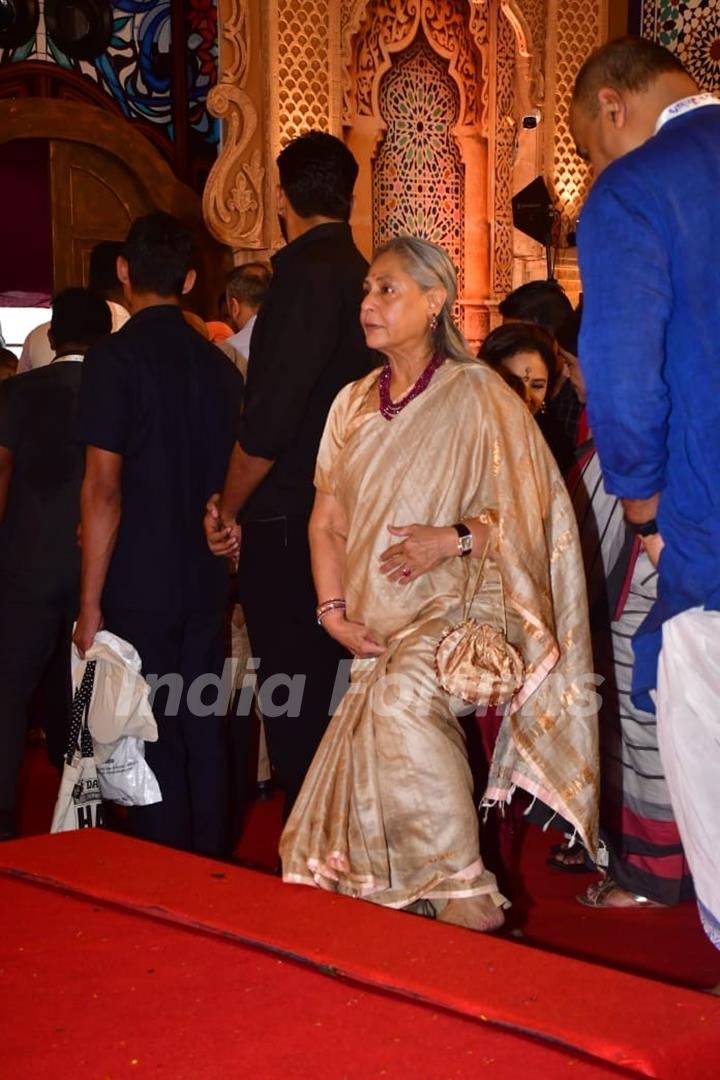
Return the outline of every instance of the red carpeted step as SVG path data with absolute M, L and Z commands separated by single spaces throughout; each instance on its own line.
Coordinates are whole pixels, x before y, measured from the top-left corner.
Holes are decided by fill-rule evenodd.
M 588 876 L 563 874 L 545 866 L 549 845 L 559 837 L 557 833 L 528 829 L 521 855 L 521 873 L 532 902 L 525 931 L 530 945 L 649 977 L 703 989 L 720 984 L 720 953 L 710 944 L 700 925 L 695 904 L 690 902 L 665 910 L 592 911 L 577 904 L 574 898 L 594 879 Z M 25 756 L 19 804 L 23 836 L 48 832 L 58 781 L 57 774 L 47 762 L 43 748 L 33 746 Z M 272 871 L 277 863 L 277 849 L 281 828 L 282 797 L 278 792 L 272 801 L 251 803 L 243 835 L 236 854 L 240 863 Z
M 171 1080 L 207 1080 L 252 1075 L 265 1078 L 331 1080 L 373 1077 L 472 1078 L 491 1069 L 494 1080 L 514 1080 L 529 1070 L 534 1076 L 597 1080 L 619 1074 L 612 1068 L 477 1022 L 349 985 L 259 950 L 7 878 L 0 885 L 0 920 L 7 932 L 0 946 L 0 983 L 13 1006 L 0 1015 L 3 1074 L 16 1080 L 137 1077 L 164 1076 Z
M 546 865 L 550 844 L 557 840 L 559 834 L 531 828 L 526 833 L 522 850 L 520 872 L 531 903 L 525 931 L 527 944 L 648 977 L 701 989 L 720 985 L 720 952 L 712 946 L 701 927 L 695 903 L 690 901 L 669 909 L 591 910 L 578 904 L 575 898 L 599 875 L 573 875 L 560 872 Z M 273 802 L 252 804 L 237 854 L 239 861 L 245 864 L 271 870 L 275 868 L 281 825 L 282 798 L 277 794 Z
M 465 1014 L 543 1036 L 653 1077 L 714 1077 L 720 1048 L 720 999 L 643 980 L 607 969 L 385 910 L 372 905 L 303 888 L 285 886 L 276 879 L 107 834 L 87 832 L 4 844 L 0 852 L 0 865 L 10 874 L 48 881 L 90 896 L 305 959 L 321 969 L 329 968 L 371 987 L 387 989 Z

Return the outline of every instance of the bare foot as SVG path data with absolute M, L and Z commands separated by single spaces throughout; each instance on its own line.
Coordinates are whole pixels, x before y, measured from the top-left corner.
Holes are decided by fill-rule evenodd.
M 466 898 L 449 900 L 443 909 L 437 916 L 438 921 L 467 928 L 479 932 L 487 932 L 499 929 L 504 923 L 505 919 L 502 909 L 495 904 L 491 896 L 485 895 Z

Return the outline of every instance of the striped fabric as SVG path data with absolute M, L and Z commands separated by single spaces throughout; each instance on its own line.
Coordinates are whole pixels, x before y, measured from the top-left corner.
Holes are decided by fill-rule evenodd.
M 636 709 L 630 698 L 633 663 L 632 637 L 654 602 L 657 586 L 657 573 L 624 521 L 620 500 L 606 494 L 597 455 L 590 441 L 578 452 L 578 462 L 567 481 L 576 512 L 587 575 L 595 668 L 605 681 L 599 689 L 603 702 L 600 717 L 602 791 L 601 833 L 609 852 L 608 873 L 622 888 L 665 904 L 674 904 L 693 892 L 660 760 L 655 716 Z

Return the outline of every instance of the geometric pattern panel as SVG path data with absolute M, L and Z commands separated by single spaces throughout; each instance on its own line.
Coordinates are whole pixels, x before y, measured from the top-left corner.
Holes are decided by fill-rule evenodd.
M 139 119 L 161 127 L 164 134 L 173 139 L 171 92 L 171 31 L 170 0 L 115 0 L 112 6 L 113 18 L 112 38 L 108 50 L 91 60 L 78 60 L 67 57 L 49 35 L 42 3 L 36 33 L 21 45 L 13 49 L 0 50 L 0 65 L 28 60 L 56 65 L 89 79 L 111 96 L 128 119 Z M 187 94 L 190 129 L 205 143 L 216 144 L 218 140 L 218 125 L 208 112 L 206 105 L 208 93 L 217 79 L 217 10 L 215 0 L 189 0 L 185 5 Z
M 383 78 L 380 90 L 381 115 L 387 126 L 384 140 L 373 166 L 373 220 L 374 242 L 377 246 L 396 236 L 409 233 L 435 242 L 447 252 L 456 267 L 460 296 L 463 290 L 464 236 L 464 168 L 452 130 L 458 119 L 460 104 L 458 89 L 448 72 L 448 65 L 430 48 L 421 32 L 413 44 L 393 58 L 393 65 Z
M 280 145 L 283 146 L 299 135 L 311 129 L 330 130 L 330 41 L 328 0 L 278 0 L 278 100 Z
M 590 187 L 591 179 L 589 168 L 577 155 L 574 141 L 569 126 L 569 110 L 575 79 L 580 68 L 589 54 L 601 41 L 602 0 L 558 0 L 556 25 L 557 41 L 553 179 L 555 194 L 561 205 L 563 220 L 563 232 L 573 226 Z
M 720 0 L 688 0 L 682 3 L 675 0 L 635 0 L 631 5 L 631 23 L 643 36 L 657 41 L 675 53 L 704 91 L 720 92 Z

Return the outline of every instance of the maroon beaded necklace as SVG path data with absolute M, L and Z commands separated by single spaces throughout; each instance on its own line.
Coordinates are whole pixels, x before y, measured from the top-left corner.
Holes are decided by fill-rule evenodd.
M 406 406 L 427 388 L 435 371 L 443 364 L 445 358 L 436 352 L 416 381 L 404 396 L 397 401 L 393 401 L 390 395 L 391 369 L 387 360 L 380 376 L 379 385 L 380 411 L 383 417 L 389 421 L 399 414 Z

